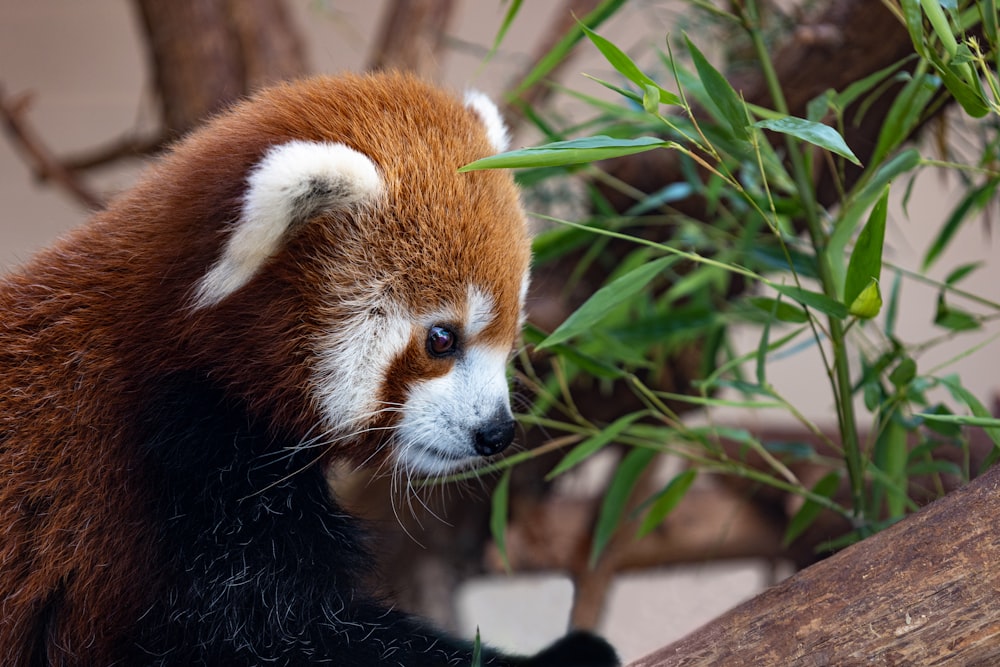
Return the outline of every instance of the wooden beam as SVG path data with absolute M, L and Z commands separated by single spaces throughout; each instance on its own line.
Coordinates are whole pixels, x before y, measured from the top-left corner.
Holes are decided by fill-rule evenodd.
M 1000 467 L 995 467 L 970 484 L 932 504 L 895 525 L 799 573 L 727 613 L 684 638 L 632 663 L 631 667 L 683 667 L 731 665 L 954 665 L 1000 665 L 1000 517 Z

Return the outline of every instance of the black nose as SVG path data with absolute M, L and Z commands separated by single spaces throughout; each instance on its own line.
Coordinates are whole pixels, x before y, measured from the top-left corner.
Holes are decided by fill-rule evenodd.
M 515 432 L 515 422 L 512 417 L 504 416 L 492 420 L 475 431 L 474 436 L 474 449 L 480 456 L 491 456 L 501 452 L 512 442 Z

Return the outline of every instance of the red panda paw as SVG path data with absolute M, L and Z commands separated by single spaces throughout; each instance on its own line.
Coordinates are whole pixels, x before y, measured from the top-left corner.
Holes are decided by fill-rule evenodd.
M 539 653 L 525 660 L 524 667 L 617 667 L 621 664 L 615 651 L 611 645 L 601 637 L 585 631 L 578 631 L 571 632 L 544 649 Z

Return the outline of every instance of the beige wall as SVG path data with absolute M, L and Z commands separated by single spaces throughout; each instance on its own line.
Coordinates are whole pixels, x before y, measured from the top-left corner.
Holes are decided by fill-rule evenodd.
M 57 154 L 68 154 L 96 147 L 125 133 L 156 127 L 143 51 L 126 0 L 0 0 L 0 82 L 6 93 L 34 92 L 29 120 Z M 701 622 L 764 585 L 763 568 L 751 562 L 720 572 L 707 567 L 678 570 L 658 588 L 644 580 L 625 580 L 614 599 L 606 628 L 628 656 L 634 657 Z M 86 213 L 57 190 L 35 182 L 9 142 L 0 137 L 0 267 L 11 266 L 66 229 L 84 219 Z M 491 42 L 506 4 L 470 0 L 463 3 L 451 32 L 467 46 L 456 46 L 444 65 L 446 81 L 457 88 L 473 85 L 497 96 L 524 60 L 524 45 L 534 44 L 556 2 L 524 3 L 531 10 L 515 24 L 505 51 L 485 69 L 479 68 L 482 49 Z M 365 62 L 383 0 L 329 1 L 293 0 L 299 26 L 305 31 L 312 67 L 319 72 L 359 69 Z M 908 221 L 896 205 L 890 221 L 890 255 L 912 269 L 949 206 L 954 183 L 927 172 L 915 187 Z M 511 636 L 512 644 L 527 638 L 528 628 L 548 628 L 539 641 L 558 632 L 566 600 L 529 582 L 523 594 L 540 591 L 544 599 L 526 602 L 522 596 L 501 611 L 496 608 L 499 595 L 487 592 L 464 605 L 475 612 L 469 628 L 478 624 Z M 834 420 L 817 356 L 804 353 L 772 365 L 771 380 L 786 394 L 801 400 L 804 412 L 827 424 Z M 678 14 L 661 3 L 633 2 L 628 11 L 601 31 L 624 45 L 659 44 Z M 930 337 L 935 290 L 908 283 L 900 328 L 909 342 Z M 971 389 L 984 399 L 997 387 L 998 347 L 993 343 L 949 371 L 962 373 Z M 971 224 L 934 274 L 939 277 L 960 262 L 991 259 L 995 251 L 981 228 Z M 592 52 L 572 67 L 567 82 L 595 95 L 600 89 L 580 77 L 582 71 L 604 75 L 608 69 Z M 988 333 L 941 346 L 918 360 L 925 369 L 988 337 Z M 972 278 L 967 289 L 1000 301 L 1000 276 L 995 268 Z M 132 176 L 125 168 L 102 174 L 94 181 L 105 191 L 125 187 Z M 745 426 L 775 417 L 767 413 L 722 416 Z M 753 331 L 739 338 L 747 350 L 755 344 Z M 701 600 L 701 608 L 691 608 L 689 600 Z M 495 623 L 484 617 L 496 610 Z M 505 616 L 516 625 L 503 626 Z

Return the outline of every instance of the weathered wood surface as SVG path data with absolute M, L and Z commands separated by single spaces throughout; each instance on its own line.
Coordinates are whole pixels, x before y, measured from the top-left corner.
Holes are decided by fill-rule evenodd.
M 856 665 L 923 665 L 1000 666 L 1000 467 L 995 467 L 969 485 L 932 504 L 890 528 L 803 571 L 741 605 L 684 638 L 632 663 L 630 667 L 678 667 L 739 665 L 824 666 L 850 667 Z

